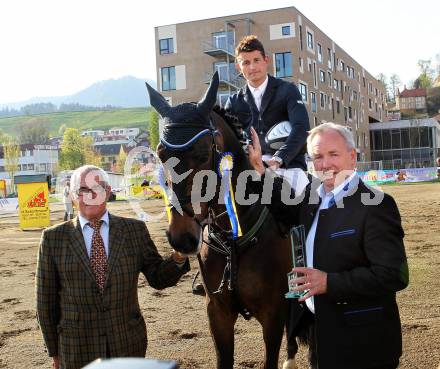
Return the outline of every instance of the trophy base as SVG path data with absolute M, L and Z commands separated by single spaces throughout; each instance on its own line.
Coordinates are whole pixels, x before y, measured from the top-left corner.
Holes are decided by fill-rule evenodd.
M 285 293 L 285 298 L 299 298 L 305 295 L 308 292 L 302 291 L 304 292 L 289 292 Z

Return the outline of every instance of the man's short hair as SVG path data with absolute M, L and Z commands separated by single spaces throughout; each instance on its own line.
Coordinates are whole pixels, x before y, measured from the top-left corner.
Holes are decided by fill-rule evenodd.
M 239 54 L 243 52 L 247 52 L 260 51 L 263 57 L 266 57 L 265 51 L 262 43 L 258 40 L 257 36 L 253 35 L 250 35 L 243 37 L 240 41 L 235 50 L 235 55 L 236 59 L 238 58 Z
M 70 181 L 70 187 L 71 191 L 75 193 L 75 191 L 79 189 L 81 180 L 81 178 L 85 176 L 91 172 L 100 178 L 104 186 L 109 186 L 109 180 L 108 175 L 102 168 L 92 165 L 84 165 L 74 170 L 71 176 Z
M 310 132 L 307 138 L 307 150 L 310 157 L 313 158 L 312 146 L 311 145 L 313 139 L 317 134 L 321 134 L 326 132 L 331 131 L 338 133 L 344 140 L 346 144 L 348 150 L 355 149 L 355 144 L 352 132 L 347 127 L 337 124 L 331 122 L 327 122 L 313 128 Z

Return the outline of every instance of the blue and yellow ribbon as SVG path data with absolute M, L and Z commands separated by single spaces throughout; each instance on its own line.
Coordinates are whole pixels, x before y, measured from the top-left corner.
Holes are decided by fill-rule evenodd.
M 220 159 L 218 171 L 220 176 L 222 179 L 222 184 L 224 187 L 224 192 L 223 197 L 227 212 L 230 220 L 232 231 L 233 238 L 235 239 L 242 236 L 242 232 L 237 213 L 233 190 L 232 186 L 232 182 L 233 156 L 231 152 L 226 152 L 221 155 Z
M 169 201 L 168 194 L 168 187 L 166 182 L 166 178 L 163 165 L 160 165 L 158 175 L 158 182 L 162 189 L 163 198 L 165 205 L 168 222 L 170 225 L 171 219 L 171 205 Z

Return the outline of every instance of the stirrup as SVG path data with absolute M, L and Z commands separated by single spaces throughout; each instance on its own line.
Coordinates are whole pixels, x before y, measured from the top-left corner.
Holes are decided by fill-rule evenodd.
M 197 278 L 200 272 L 198 271 L 193 279 L 192 284 L 192 292 L 194 295 L 205 296 L 206 294 L 206 292 L 203 285 L 200 283 L 196 283 Z

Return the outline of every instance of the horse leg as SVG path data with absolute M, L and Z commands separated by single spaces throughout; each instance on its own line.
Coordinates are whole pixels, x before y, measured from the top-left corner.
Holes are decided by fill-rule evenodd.
M 285 322 L 283 309 L 279 309 L 278 311 L 273 311 L 265 316 L 260 320 L 263 328 L 263 335 L 265 347 L 264 369 L 277 369 L 278 367 L 279 352 L 282 340 L 284 329 L 284 324 Z M 274 304 L 274 306 L 281 306 L 277 304 Z
M 286 339 L 287 359 L 283 365 L 283 369 L 297 369 L 296 360 L 295 362 L 295 357 L 298 351 L 298 345 L 295 334 L 292 331 L 292 315 L 291 315 L 293 307 L 291 303 L 288 303 L 288 311 L 286 319 Z
M 211 334 L 213 338 L 216 351 L 217 361 L 217 369 L 233 369 L 234 355 L 234 326 L 238 316 L 238 313 L 230 311 L 227 305 L 220 306 L 211 300 L 208 302 L 207 309 Z

